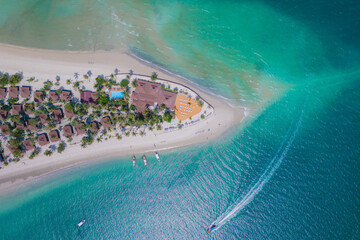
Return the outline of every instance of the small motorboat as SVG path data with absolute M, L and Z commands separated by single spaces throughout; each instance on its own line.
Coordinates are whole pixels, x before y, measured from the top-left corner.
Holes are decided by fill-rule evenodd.
M 142 157 L 145 165 L 146 167 L 148 163 L 147 162 L 146 156 L 144 154 Z
M 134 154 L 132 158 L 133 164 L 134 168 L 136 165 L 136 158 Z
M 86 220 L 84 219 L 77 224 L 78 226 L 79 227 L 80 227 L 84 224 Z
M 211 233 L 212 231 L 216 229 L 216 225 L 214 225 L 210 226 L 211 227 L 207 230 L 207 234 Z
M 155 152 L 155 155 L 158 161 L 160 161 L 160 158 L 158 152 Z

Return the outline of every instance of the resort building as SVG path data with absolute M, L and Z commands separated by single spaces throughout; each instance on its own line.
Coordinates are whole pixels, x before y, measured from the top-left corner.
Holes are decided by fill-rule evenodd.
M 2 134 L 5 135 L 9 135 L 10 134 L 9 125 L 7 124 L 2 124 L 4 125 L 0 125 L 0 129 Z
M 63 127 L 63 136 L 68 137 L 72 137 L 73 135 L 73 129 L 71 125 L 67 125 Z
M 16 87 L 9 87 L 9 98 L 17 98 L 19 94 L 19 89 L 16 85 Z
M 31 93 L 31 87 L 29 86 L 24 86 L 20 87 L 20 94 L 21 98 L 29 98 Z
M 49 97 L 53 103 L 60 101 L 59 100 L 59 96 L 56 91 L 50 91 L 49 93 Z
M 27 122 L 27 129 L 31 131 L 37 131 L 38 130 L 38 126 L 36 125 L 31 125 L 29 120 L 31 119 L 28 119 Z
M 14 115 L 20 115 L 22 109 L 22 105 L 20 104 L 15 104 L 13 105 L 12 106 L 12 110 L 11 114 Z
M 177 94 L 172 92 L 166 91 L 161 89 L 161 84 L 142 80 L 137 80 L 137 86 L 132 94 L 132 104 L 136 107 L 136 111 L 142 113 L 150 106 L 154 106 L 156 105 L 161 106 L 163 103 L 169 110 L 174 110 L 175 103 Z
M 34 101 L 38 103 L 42 103 L 44 98 L 44 94 L 40 91 L 35 91 L 34 96 Z
M 69 90 L 63 90 L 60 95 L 60 100 L 64 102 L 69 102 L 71 98 L 72 92 Z
M 73 110 L 67 110 L 65 109 L 64 111 L 66 118 L 71 118 L 75 116 L 75 114 Z
M 0 100 L 4 100 L 6 96 L 7 90 L 6 88 L 0 88 Z
M 41 147 L 42 146 L 49 144 L 49 142 L 48 137 L 46 133 L 41 133 L 43 134 L 39 134 L 37 137 L 37 141 Z
M 201 112 L 202 108 L 203 107 L 199 106 L 198 102 L 190 97 L 181 95 L 182 94 L 178 94 L 176 100 L 175 105 L 175 109 L 176 117 L 181 121 L 185 120 L 198 114 Z
M 39 117 L 39 120 L 42 125 L 48 124 L 47 123 L 48 115 L 44 114 L 41 114 L 37 117 Z
M 63 118 L 63 113 L 61 108 L 59 109 L 57 109 L 53 111 L 53 118 L 55 121 L 59 121 L 60 122 Z
M 105 116 L 107 117 L 103 117 L 101 120 L 101 124 L 105 130 L 106 129 L 112 127 L 112 125 L 111 120 L 109 116 Z
M 86 103 L 93 104 L 91 105 L 97 104 L 97 99 L 96 92 L 87 91 L 83 91 L 81 94 L 81 102 Z
M 53 130 L 49 132 L 50 141 L 52 142 L 56 142 L 60 141 L 60 136 L 58 130 Z
M 25 125 L 21 123 L 15 123 L 15 128 L 18 129 L 24 130 L 25 129 Z
M 8 111 L 1 109 L 0 110 L 0 120 L 2 120 L 6 119 L 7 115 L 8 115 Z
M 32 139 L 27 139 L 23 141 L 23 145 L 26 151 L 30 151 L 34 149 L 35 147 L 31 140 Z
M 33 105 L 31 103 L 27 103 L 24 105 L 25 113 L 25 114 L 30 115 L 28 114 L 33 114 L 33 109 L 34 111 Z
M 76 131 L 78 135 L 81 135 L 86 133 L 86 131 L 87 130 L 83 129 L 84 123 L 80 123 L 76 125 L 75 128 Z
M 98 122 L 94 121 L 92 122 L 91 122 L 89 130 L 91 131 L 89 132 L 96 133 L 99 131 L 99 127 Z

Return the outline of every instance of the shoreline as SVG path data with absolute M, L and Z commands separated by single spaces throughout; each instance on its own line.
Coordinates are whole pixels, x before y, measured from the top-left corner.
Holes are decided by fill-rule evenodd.
M 69 146 L 63 154 L 54 153 L 51 158 L 42 155 L 32 160 L 27 159 L 16 163 L 12 163 L 0 170 L 0 191 L 1 195 L 14 189 L 56 172 L 84 164 L 109 160 L 143 153 L 154 152 L 154 143 L 158 152 L 162 149 L 169 150 L 207 142 L 214 140 L 226 133 L 250 116 L 249 109 L 231 106 L 223 97 L 214 98 L 215 94 L 205 92 L 189 80 L 187 81 L 181 78 L 160 71 L 161 69 L 154 68 L 127 53 L 115 51 L 83 52 L 74 52 L 36 49 L 0 44 L 0 51 L 3 57 L 0 61 L 0 71 L 12 73 L 21 71 L 26 76 L 34 76 L 42 82 L 48 79 L 54 79 L 58 74 L 61 78 L 61 86 L 65 86 L 65 79 L 72 78 L 75 72 L 82 74 L 89 70 L 93 72 L 94 76 L 101 74 L 111 74 L 116 67 L 122 72 L 127 72 L 131 69 L 136 74 L 149 75 L 153 72 L 158 72 L 159 78 L 182 84 L 193 89 L 205 100 L 214 107 L 215 112 L 210 118 L 191 127 L 163 134 L 150 133 L 142 137 L 135 137 L 131 136 L 119 141 L 111 139 L 100 143 L 96 142 L 88 148 L 80 148 L 80 146 Z

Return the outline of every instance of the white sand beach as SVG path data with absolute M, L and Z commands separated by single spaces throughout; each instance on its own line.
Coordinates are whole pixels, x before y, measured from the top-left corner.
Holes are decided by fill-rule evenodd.
M 60 154 L 55 151 L 51 157 L 46 156 L 42 153 L 33 160 L 26 158 L 16 163 L 12 163 L 0 170 L 0 194 L 49 173 L 81 163 L 97 160 L 113 159 L 119 157 L 129 156 L 129 163 L 133 154 L 137 156 L 139 165 L 144 165 L 139 156 L 145 153 L 153 154 L 155 150 L 160 152 L 165 150 L 207 142 L 217 138 L 251 115 L 249 111 L 245 112 L 245 108 L 232 106 L 221 98 L 217 98 L 205 92 L 188 82 L 158 71 L 142 63 L 125 53 L 117 52 L 69 52 L 33 49 L 4 45 L 0 45 L 0 71 L 12 73 L 21 72 L 27 77 L 33 76 L 40 81 L 29 82 L 23 81 L 18 85 L 30 85 L 35 88 L 43 85 L 43 81 L 53 80 L 60 75 L 60 86 L 66 87 L 66 79 L 74 79 L 74 72 L 82 75 L 91 70 L 93 76 L 87 84 L 92 85 L 95 77 L 100 74 L 110 75 L 117 68 L 121 72 L 127 72 L 131 70 L 136 74 L 151 75 L 152 72 L 158 72 L 158 77 L 183 84 L 193 89 L 214 107 L 214 113 L 208 118 L 192 126 L 170 132 L 159 131 L 148 131 L 145 136 L 130 136 L 120 140 L 113 138 L 100 142 L 95 142 L 86 148 L 82 148 L 80 144 L 68 145 L 65 151 Z

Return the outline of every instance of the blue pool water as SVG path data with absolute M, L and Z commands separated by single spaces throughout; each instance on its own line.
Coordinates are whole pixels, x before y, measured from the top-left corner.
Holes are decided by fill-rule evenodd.
M 111 99 L 122 99 L 124 98 L 124 94 L 123 91 L 111 91 L 110 98 Z

